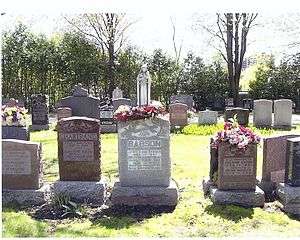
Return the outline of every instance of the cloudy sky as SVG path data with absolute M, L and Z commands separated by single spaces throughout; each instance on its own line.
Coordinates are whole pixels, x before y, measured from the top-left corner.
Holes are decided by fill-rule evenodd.
M 32 0 L 28 1 L 20 1 L 19 4 L 11 4 L 15 0 L 10 0 L 1 11 L 7 13 L 1 17 L 1 26 L 5 29 L 13 29 L 17 22 L 21 21 L 30 27 L 34 32 L 43 33 L 50 36 L 54 33 L 59 31 L 66 26 L 66 22 L 61 18 L 62 14 L 73 14 L 87 12 L 107 11 L 126 12 L 129 19 L 137 22 L 128 30 L 128 43 L 135 45 L 145 51 L 150 52 L 157 48 L 162 48 L 170 54 L 174 54 L 172 42 L 172 28 L 171 19 L 175 23 L 176 29 L 176 41 L 178 45 L 182 44 L 182 56 L 185 56 L 187 52 L 191 50 L 196 53 L 208 59 L 215 55 L 216 51 L 210 42 L 211 36 L 204 30 L 202 26 L 209 26 L 214 27 L 216 18 L 215 11 L 223 12 L 227 9 L 222 7 L 222 3 L 218 9 L 213 5 L 200 5 L 193 0 L 187 1 L 191 4 L 175 4 L 171 4 L 167 1 L 158 1 L 154 0 L 151 4 L 146 1 L 145 4 L 137 3 L 128 8 L 130 1 L 123 1 L 122 4 L 111 5 L 105 0 L 96 1 L 92 0 L 86 0 L 84 6 L 80 0 L 71 1 L 73 4 L 63 5 L 58 0 L 46 1 L 44 5 L 34 4 Z M 300 6 L 292 8 L 278 7 L 274 6 L 273 10 L 268 8 L 262 10 L 258 10 L 259 15 L 256 21 L 256 25 L 249 34 L 249 44 L 247 54 L 248 56 L 261 52 L 272 53 L 280 58 L 283 52 L 289 54 L 300 50 L 296 48 L 291 48 L 288 44 L 300 40 Z M 253 10 L 257 10 L 251 8 L 246 11 Z

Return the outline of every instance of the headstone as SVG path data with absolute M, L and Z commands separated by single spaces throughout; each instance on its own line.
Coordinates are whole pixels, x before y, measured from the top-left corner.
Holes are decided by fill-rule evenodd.
M 19 140 L 14 140 L 10 139 L 8 140 L 2 140 L 2 185 L 3 189 L 12 189 L 16 190 L 27 189 L 39 189 L 42 185 L 42 172 L 41 149 L 41 144 L 27 141 Z
M 123 91 L 117 87 L 116 87 L 113 92 L 112 95 L 112 97 L 113 101 L 115 99 L 123 98 Z
M 263 159 L 262 180 L 264 181 L 277 183 L 284 182 L 285 170 L 286 163 L 287 159 L 286 157 L 287 153 L 287 139 L 290 139 L 300 137 L 300 135 L 282 135 L 284 136 L 267 137 L 263 139 Z
M 15 139 L 29 141 L 30 137 L 30 135 L 27 127 L 25 126 L 17 126 L 11 125 L 13 126 L 7 125 L 2 125 L 2 139 Z M 18 101 L 12 98 L 6 103 L 6 107 L 17 107 L 18 105 Z
M 286 164 L 285 183 L 287 183 L 291 185 L 291 186 L 300 187 L 300 137 L 297 138 L 287 139 L 287 160 Z
M 170 182 L 171 169 L 170 162 L 169 137 L 169 121 L 157 118 L 155 119 L 151 119 L 123 122 L 119 122 L 118 127 L 118 135 L 119 140 L 118 144 L 119 164 L 119 177 L 122 186 L 137 186 L 144 185 L 142 186 L 153 185 L 168 186 Z
M 58 123 L 57 129 L 58 131 L 58 149 L 59 171 L 60 180 L 65 181 L 96 181 L 100 180 L 100 142 L 99 129 L 100 127 L 99 120 L 81 117 L 62 118 Z
M 62 119 L 63 118 L 73 117 L 72 116 L 72 109 L 67 107 L 61 107 L 63 108 L 58 108 L 57 111 L 57 119 L 58 121 Z
M 237 120 L 240 125 L 242 125 L 247 126 L 249 121 L 249 111 L 248 109 L 238 108 L 226 108 L 225 113 L 225 121 L 228 121 L 231 117 L 232 119 L 235 115 L 237 116 Z
M 28 131 L 27 127 L 23 126 L 2 126 L 2 139 L 15 139 L 29 141 L 30 137 L 29 131 Z
M 113 205 L 127 205 L 131 206 L 138 205 L 144 205 L 159 206 L 163 205 L 170 206 L 176 206 L 178 199 L 178 189 L 174 181 L 171 181 L 170 141 L 170 124 L 168 120 L 157 118 L 145 119 L 118 123 L 118 151 L 119 177 L 120 181 L 115 183 L 111 198 Z
M 236 148 L 232 146 L 228 143 L 221 143 L 218 147 L 218 176 L 217 185 L 219 190 L 256 190 L 256 176 L 257 154 L 257 146 L 254 144 L 249 144 L 245 150 Z
M 273 104 L 272 100 L 260 99 L 258 100 L 254 100 L 253 120 L 253 122 L 255 127 L 271 127 L 272 125 L 272 104 Z
M 147 64 L 143 64 L 141 68 L 139 73 L 137 77 L 137 102 L 138 106 L 148 105 L 150 104 L 151 96 L 151 78 L 149 72 L 147 68 Z
M 117 131 L 117 127 L 116 122 L 113 117 L 113 111 L 114 113 L 113 106 L 105 106 L 100 108 L 100 125 L 101 133 L 116 133 Z
M 193 96 L 189 95 L 184 95 L 181 94 L 177 95 L 172 95 L 170 98 L 170 104 L 179 103 L 186 104 L 190 110 L 191 109 L 194 107 L 194 103 Z
M 119 98 L 114 100 L 113 101 L 113 111 L 116 111 L 117 110 L 119 106 L 124 105 L 132 106 L 132 104 L 131 99 L 123 98 Z
M 172 127 L 175 126 L 186 126 L 188 123 L 188 118 L 187 114 L 188 106 L 185 104 L 179 103 L 169 104 L 169 111 L 170 117 L 169 115 L 171 125 Z
M 217 124 L 217 122 L 218 112 L 216 111 L 204 110 L 206 111 L 201 111 L 199 112 L 198 123 L 199 125 L 203 125 L 207 124 L 208 125 L 213 124 Z
M 100 99 L 90 96 L 88 94 L 87 90 L 81 87 L 83 86 L 77 84 L 74 88 L 73 95 L 62 99 L 57 103 L 57 107 L 59 108 L 64 107 L 68 107 L 72 109 L 72 115 L 75 116 L 80 116 L 99 119 L 100 117 L 100 111 L 99 107 L 101 102 Z
M 264 191 L 269 196 L 275 189 L 277 185 L 285 180 L 285 174 L 287 150 L 287 139 L 295 138 L 300 136 L 300 135 L 285 135 L 281 136 L 267 137 L 263 139 L 263 156 L 262 177 L 261 181 L 259 185 Z
M 287 213 L 295 215 L 299 217 L 300 215 L 300 187 L 294 186 L 292 186 L 286 183 L 280 183 L 277 188 L 276 191 L 279 201 L 280 202 L 282 203 L 282 207 L 283 211 L 287 212 Z
M 280 99 L 274 101 L 274 127 L 291 127 L 292 125 L 292 101 L 288 99 Z
M 44 130 L 49 129 L 49 119 L 48 115 L 49 111 L 48 107 L 49 105 L 48 95 L 38 94 L 36 95 L 32 95 L 31 98 L 31 108 L 32 120 L 32 124 L 31 129 L 34 130 Z

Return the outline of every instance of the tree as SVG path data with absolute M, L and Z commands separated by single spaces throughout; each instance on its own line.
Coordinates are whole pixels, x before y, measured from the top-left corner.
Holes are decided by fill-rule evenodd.
M 115 87 L 115 82 L 116 62 L 117 56 L 124 43 L 125 39 L 125 33 L 126 31 L 132 23 L 128 22 L 125 17 L 125 14 L 107 13 L 95 13 L 93 14 L 80 14 L 77 18 L 71 19 L 65 18 L 75 29 L 86 36 L 90 40 L 98 46 L 102 53 L 107 55 L 107 72 L 106 76 L 107 78 L 107 82 L 105 91 L 111 95 Z
M 218 13 L 217 14 L 216 30 L 211 29 L 210 27 L 202 26 L 206 30 L 214 37 L 220 40 L 221 45 L 223 45 L 223 52 L 219 47 L 215 47 L 219 52 L 225 61 L 227 65 L 227 70 L 229 90 L 229 97 L 232 97 L 234 101 L 234 105 L 237 106 L 239 101 L 239 86 L 241 74 L 242 66 L 247 47 L 247 40 L 249 31 L 258 15 L 253 13 L 226 13 L 222 14 Z

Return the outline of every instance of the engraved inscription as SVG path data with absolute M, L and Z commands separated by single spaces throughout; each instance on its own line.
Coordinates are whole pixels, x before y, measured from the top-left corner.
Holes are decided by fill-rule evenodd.
M 96 133 L 60 133 L 60 140 L 83 140 L 94 141 L 98 139 L 98 134 Z
M 30 151 L 27 151 L 15 150 L 13 151 L 5 151 L 3 152 L 2 161 L 2 170 L 4 175 L 30 175 L 31 173 L 31 155 Z
M 127 152 L 128 171 L 139 170 L 161 170 L 161 141 L 159 140 L 128 140 L 127 147 L 128 147 Z
M 254 159 L 251 157 L 246 158 L 244 157 L 238 157 L 234 158 L 224 158 L 223 175 L 226 176 L 233 176 L 252 175 L 253 173 L 253 167 Z
M 64 141 L 63 144 L 63 160 L 66 161 L 94 161 L 94 142 L 92 141 Z
M 37 121 L 44 121 L 46 118 L 46 112 L 42 113 L 44 112 L 33 112 L 32 115 L 34 120 Z

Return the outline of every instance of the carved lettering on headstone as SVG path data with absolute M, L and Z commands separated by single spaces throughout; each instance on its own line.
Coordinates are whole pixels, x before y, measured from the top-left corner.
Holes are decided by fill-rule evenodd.
M 3 158 L 2 166 L 2 170 L 4 175 L 16 174 L 17 175 L 30 175 L 31 173 L 31 156 L 30 151 L 25 150 L 27 151 L 13 150 L 15 151 L 7 151 L 3 152 L 2 160 Z
M 252 175 L 253 173 L 253 158 L 251 157 L 233 157 L 231 158 L 224 158 L 223 173 L 224 176 L 237 176 Z
M 65 141 L 67 142 L 63 142 L 63 160 L 66 161 L 94 161 L 94 146 L 92 141 Z

